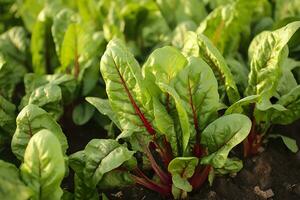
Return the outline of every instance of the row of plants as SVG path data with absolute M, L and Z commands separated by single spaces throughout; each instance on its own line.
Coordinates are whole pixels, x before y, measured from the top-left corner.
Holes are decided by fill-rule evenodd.
M 299 151 L 295 140 L 272 129 L 275 124 L 286 125 L 300 119 L 300 60 L 300 1 L 269 0 L 229 0 L 223 1 L 139 0 L 82 0 L 72 1 L 62 0 L 42 1 L 26 0 L 22 1 L 0 0 L 0 199 L 40 200 L 53 199 L 107 199 L 104 193 L 107 189 L 127 187 L 137 184 L 159 193 L 168 198 L 183 199 L 188 197 L 188 193 L 197 190 L 207 181 L 212 184 L 215 177 L 238 173 L 243 167 L 242 159 L 258 154 L 270 138 L 280 138 L 293 153 Z M 74 152 L 69 146 L 65 132 L 71 123 L 72 131 L 88 123 L 94 123 L 102 127 L 107 133 L 99 133 L 103 139 L 91 139 L 83 150 Z M 74 178 L 74 186 L 62 185 L 62 181 Z M 10 150 L 15 157 L 8 157 Z

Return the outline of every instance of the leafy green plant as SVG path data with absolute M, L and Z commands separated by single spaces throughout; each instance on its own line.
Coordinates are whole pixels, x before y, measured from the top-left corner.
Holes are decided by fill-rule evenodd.
M 214 177 L 238 172 L 243 166 L 235 147 L 243 141 L 244 156 L 256 155 L 267 140 L 280 138 L 294 154 L 299 151 L 296 141 L 286 135 L 273 129 L 273 125 L 288 125 L 300 118 L 300 67 L 300 32 L 299 28 L 300 10 L 299 0 L 202 0 L 76 0 L 72 1 L 66 0 L 0 0 L 0 199 L 39 199 L 90 200 L 107 199 L 104 193 L 107 189 L 123 187 L 138 184 L 166 196 L 177 199 L 186 198 L 189 192 L 197 190 L 207 179 L 211 185 Z M 74 176 L 74 184 L 69 182 Z
M 30 199 L 34 200 L 55 199 L 60 200 L 63 193 L 60 185 L 65 174 L 66 167 L 60 142 L 51 131 L 44 129 L 39 131 L 31 137 L 24 153 L 24 159 L 19 171 L 13 164 L 11 164 L 0 160 L 1 169 L 0 174 L 1 190 L 0 197 L 4 199 L 8 198 L 11 199 Z M 16 187 L 18 191 L 16 194 Z
M 241 113 L 248 115 L 252 122 L 252 128 L 250 134 L 244 142 L 244 156 L 256 154 L 261 146 L 264 138 L 269 131 L 273 124 L 289 124 L 300 118 L 297 109 L 294 109 L 298 104 L 297 90 L 298 86 L 294 76 L 291 70 L 298 66 L 298 63 L 288 57 L 288 50 L 287 43 L 299 27 L 299 22 L 293 22 L 277 30 L 263 32 L 254 38 L 249 47 L 250 70 L 248 83 L 244 93 L 244 98 L 240 99 L 238 89 L 237 91 L 236 83 L 226 61 L 218 50 L 207 37 L 201 34 L 197 34 L 192 32 L 188 33 L 187 42 L 182 51 L 187 55 L 200 56 L 213 68 L 216 75 L 218 77 L 219 89 L 223 94 L 227 94 L 223 100 L 225 104 L 230 105 L 224 114 Z M 241 68 L 239 71 L 236 70 L 237 75 L 242 75 L 243 72 Z M 271 103 L 272 98 L 276 98 L 275 103 Z
M 250 130 L 251 122 L 246 116 L 239 114 L 233 114 L 218 118 L 217 112 L 220 105 L 216 78 L 209 67 L 203 60 L 193 57 L 185 58 L 179 51 L 172 47 L 165 47 L 157 49 L 151 54 L 141 70 L 137 62 L 121 40 L 115 39 L 110 41 L 101 60 L 101 72 L 106 84 L 106 89 L 108 96 L 107 106 L 112 109 L 108 112 L 104 112 L 121 128 L 122 132 L 117 139 L 126 141 L 120 152 L 120 157 L 112 156 L 116 146 L 121 146 L 115 141 L 103 140 L 91 141 L 87 146 L 82 157 L 85 163 L 82 170 L 86 185 L 92 188 L 101 180 L 102 174 L 125 165 L 124 160 L 133 159 L 133 152 L 143 152 L 144 167 L 149 164 L 159 181 L 153 180 L 145 175 L 140 167 L 136 166 L 131 170 L 125 170 L 131 172 L 130 178 L 135 182 L 164 195 L 168 195 L 172 193 L 174 198 L 185 198 L 189 192 L 200 187 L 206 179 L 211 169 L 222 170 L 232 160 L 227 158 L 230 150 L 246 138 Z M 86 98 L 89 102 L 96 106 L 105 101 L 95 98 Z M 91 144 L 96 146 L 92 155 L 88 152 Z M 87 170 L 91 170 L 96 179 L 92 178 L 88 175 Z M 109 159 L 110 169 L 103 169 Z M 92 167 L 89 163 L 90 159 L 96 162 Z M 132 152 L 128 155 L 125 143 Z M 111 153 L 101 153 L 105 150 Z M 110 163 L 117 162 L 115 166 Z M 74 156 L 78 158 L 78 152 Z M 106 154 L 105 158 L 100 154 Z M 231 170 L 238 171 L 240 168 Z M 94 155 L 98 157 L 96 161 Z M 101 111 L 101 107 L 97 108 Z

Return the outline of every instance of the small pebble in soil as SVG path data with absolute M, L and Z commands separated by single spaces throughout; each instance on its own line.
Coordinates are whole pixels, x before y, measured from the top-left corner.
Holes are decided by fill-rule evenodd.
M 110 194 L 113 196 L 119 198 L 121 198 L 123 195 L 122 191 L 120 191 L 114 194 Z
M 217 193 L 214 191 L 210 191 L 207 196 L 207 200 L 217 200 L 218 198 L 217 197 Z
M 268 199 L 274 196 L 274 191 L 273 193 L 272 189 L 269 189 L 265 191 L 261 190 L 259 186 L 255 186 L 254 189 L 254 193 L 260 197 L 264 199 Z
M 300 184 L 296 184 L 298 185 L 294 185 L 293 190 L 292 190 L 294 194 L 295 194 L 300 197 Z
M 271 187 L 272 186 L 271 173 L 272 170 L 269 159 L 271 159 L 267 156 L 261 156 L 260 158 L 256 160 L 256 165 L 254 169 L 254 173 L 256 177 L 258 177 L 259 184 L 260 188 L 261 188 L 264 190 Z

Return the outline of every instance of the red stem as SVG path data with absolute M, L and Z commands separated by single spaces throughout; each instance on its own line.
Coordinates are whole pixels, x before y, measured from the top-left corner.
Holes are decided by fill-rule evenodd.
M 143 123 L 146 129 L 150 134 L 151 135 L 155 135 L 156 132 L 155 131 L 150 123 L 146 118 L 144 114 L 142 113 L 140 109 L 136 103 L 127 86 L 125 81 L 118 68 L 116 64 L 114 58 L 113 60 L 114 64 L 119 76 L 121 80 L 122 85 L 123 85 L 127 95 L 128 95 L 128 99 L 129 98 L 132 105 L 133 106 L 136 113 L 139 117 L 140 119 Z
M 155 149 L 158 149 L 158 153 L 159 153 L 166 167 L 167 167 L 169 163 L 170 163 L 173 158 L 173 156 L 172 149 L 170 144 L 167 140 L 165 136 L 163 136 L 163 142 L 164 148 L 163 148 L 158 144 L 157 139 L 154 135 L 154 138 L 153 145 Z
M 250 132 L 248 136 L 243 142 L 243 148 L 244 146 L 243 153 L 244 157 L 248 157 L 248 156 L 257 154 L 258 152 L 259 146 L 260 148 L 262 143 L 262 139 L 261 137 L 256 131 L 256 122 L 254 118 L 252 120 L 252 124 Z
M 191 107 L 193 115 L 194 129 L 195 127 L 196 135 L 196 142 L 194 146 L 193 151 L 194 155 L 199 158 L 202 156 L 202 148 L 200 142 L 200 131 L 198 122 L 198 118 L 195 107 L 193 101 L 191 88 L 190 84 L 190 80 L 188 76 L 188 85 L 189 99 L 189 103 Z
M 202 168 L 199 164 L 196 168 L 194 175 L 189 179 L 190 184 L 192 185 L 194 190 L 197 189 L 203 185 L 203 184 L 206 180 L 211 169 L 211 166 L 209 165 L 205 166 L 203 170 L 202 169 Z
M 131 175 L 134 180 L 136 183 L 141 185 L 149 189 L 159 193 L 165 196 L 169 196 L 171 193 L 171 188 L 163 185 L 161 185 L 153 181 L 146 177 L 143 177 L 143 178 L 133 175 Z
M 167 172 L 164 172 L 157 163 L 152 154 L 150 150 L 148 149 L 150 148 L 146 148 L 145 151 L 150 162 L 152 168 L 158 176 L 163 184 L 167 184 L 168 185 L 172 183 L 171 175 Z M 151 141 L 149 145 L 151 146 L 151 144 L 154 145 L 156 145 L 152 142 Z

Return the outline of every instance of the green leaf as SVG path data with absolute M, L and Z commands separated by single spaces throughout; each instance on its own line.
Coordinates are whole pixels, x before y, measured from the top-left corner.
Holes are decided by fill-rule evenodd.
M 56 85 L 50 83 L 45 85 L 44 85 L 37 88 L 32 92 L 29 98 L 28 104 L 33 104 L 38 106 L 44 109 L 50 113 L 54 118 L 55 119 L 59 119 L 63 112 L 63 107 L 61 102 L 62 100 L 62 95 L 60 87 Z
M 72 154 L 72 155 L 69 156 L 69 166 L 73 169 L 77 176 L 81 178 L 82 179 L 84 178 L 83 171 L 83 170 L 85 166 L 85 162 L 86 158 L 84 150 L 83 150 Z
M 74 176 L 75 187 L 74 190 L 74 200 L 99 200 L 99 196 L 98 192 L 96 188 L 91 188 L 87 186 L 84 180 L 80 178 L 76 173 Z
M 54 44 L 51 33 L 51 26 L 52 22 L 47 13 L 45 8 L 39 15 L 38 19 L 35 23 L 32 31 L 31 40 L 30 47 L 31 45 L 32 63 L 33 71 L 38 74 L 42 74 L 51 73 L 55 70 L 54 69 L 58 64 L 58 60 L 55 53 Z
M 3 135 L 7 137 L 11 137 L 12 136 L 15 129 L 15 117 L 16 119 L 15 112 L 16 108 L 15 105 L 8 101 L 3 97 L 0 94 L 0 135 Z
M 248 84 L 248 77 L 249 71 L 245 63 L 243 63 L 236 59 L 232 58 L 227 58 L 226 61 L 235 81 L 240 94 L 243 94 Z
M 79 82 L 80 80 L 82 84 L 81 91 L 81 96 L 86 96 L 90 94 L 96 86 L 98 86 L 97 84 L 99 80 L 100 75 L 99 66 L 99 62 L 98 58 L 95 58 L 95 56 L 91 56 L 92 58 L 85 63 L 84 63 L 83 67 L 79 76 Z M 100 51 L 99 49 L 99 52 L 102 52 L 102 50 Z M 104 90 L 104 88 L 100 88 L 103 90 Z M 100 53 L 101 55 L 103 54 L 101 53 Z
M 216 168 L 222 168 L 225 164 L 229 153 L 231 149 L 237 145 L 245 139 L 249 133 L 251 128 L 251 121 L 247 116 L 239 114 L 232 114 L 230 115 L 226 115 L 219 118 L 207 126 L 205 130 L 201 133 L 201 143 L 203 146 L 208 148 L 208 155 L 201 160 L 201 164 L 209 164 Z
M 207 37 L 201 34 L 196 36 L 196 33 L 190 32 L 189 34 L 189 38 L 183 50 L 187 54 L 191 56 L 200 57 L 211 67 L 218 81 L 219 87 L 219 94 L 227 94 L 228 99 L 230 104 L 231 104 L 239 100 L 240 96 L 237 87 L 230 69 L 227 65 L 225 60 L 221 54 L 218 50 Z M 224 99 L 223 95 L 220 99 Z
M 150 123 L 153 121 L 153 115 L 147 108 L 145 104 L 149 102 L 146 101 L 146 95 L 151 98 L 142 84 L 142 76 L 139 65 L 130 52 L 126 48 L 124 43 L 121 40 L 115 39 L 110 41 L 104 54 L 101 59 L 100 69 L 104 80 L 106 84 L 106 90 L 110 104 L 112 109 L 117 115 L 118 120 L 122 129 L 137 132 L 144 132 L 148 131 L 151 135 L 155 133 L 153 124 Z
M 84 170 L 85 168 L 86 158 L 84 150 L 75 153 L 69 156 L 69 163 L 70 167 L 74 170 L 75 173 L 74 178 L 75 187 L 74 185 L 74 199 L 77 200 L 98 200 L 98 193 L 96 187 L 92 187 L 88 186 L 85 180 Z
M 226 114 L 239 113 L 244 113 L 244 107 L 249 106 L 250 104 L 258 102 L 260 96 L 258 95 L 249 95 L 251 96 L 246 96 L 246 97 L 241 99 L 233 104 L 226 110 L 225 114 L 228 115 Z
M 97 187 L 102 190 L 109 189 L 117 189 L 127 187 L 132 185 L 135 184 L 135 183 L 131 176 L 130 172 L 126 171 L 116 170 L 108 172 L 102 177 L 102 178 Z
M 298 85 L 297 82 L 297 81 L 292 72 L 293 69 L 300 66 L 300 62 L 289 58 L 288 58 L 284 60 L 282 65 L 281 66 L 282 71 L 282 75 L 280 79 L 277 87 L 276 90 L 279 95 L 282 96 L 286 94 L 296 87 Z
M 102 32 L 96 31 L 92 27 L 87 24 L 79 23 L 70 23 L 67 28 L 64 37 L 61 48 L 60 57 L 60 61 L 62 66 L 58 69 L 61 71 L 68 71 L 72 72 L 74 76 L 79 78 L 80 81 L 83 81 L 84 86 L 83 93 L 88 93 L 90 89 L 88 84 L 92 80 L 92 88 L 96 83 L 99 77 L 91 76 L 94 78 L 88 82 L 84 79 L 86 75 L 85 72 L 91 69 L 95 74 L 97 68 L 100 56 L 104 50 L 105 41 L 104 36 Z
M 163 16 L 169 25 L 172 29 L 176 27 L 176 25 L 183 21 L 192 20 L 196 23 L 198 24 L 207 14 L 204 5 L 201 1 L 193 0 L 189 1 L 179 0 L 157 0 L 156 2 Z
M 218 174 L 222 175 L 236 173 L 240 171 L 243 167 L 243 162 L 240 160 L 236 158 L 227 158 L 227 159 L 223 167 L 221 168 L 215 168 L 214 170 L 216 174 Z
M 72 116 L 73 122 L 77 125 L 82 125 L 86 123 L 91 119 L 94 114 L 95 108 L 93 106 L 86 102 L 83 102 L 75 107 L 73 111 Z
M 32 30 L 35 23 L 38 15 L 43 8 L 45 1 L 45 0 L 37 2 L 34 0 L 24 0 L 22 4 L 18 5 L 20 6 L 19 11 L 26 28 L 30 31 Z
M 108 99 L 103 99 L 95 97 L 86 97 L 86 101 L 93 105 L 100 113 L 109 117 L 119 129 L 121 129 L 121 127 L 117 118 L 116 114 L 113 112 Z
M 27 59 L 28 57 L 28 50 L 29 42 L 26 37 L 26 33 L 24 29 L 20 27 L 15 27 L 0 35 L 0 94 L 9 100 L 11 100 L 15 90 L 15 86 L 22 81 L 23 77 L 27 70 L 28 64 L 29 64 Z
M 185 21 L 181 23 L 175 28 L 172 38 L 172 46 L 173 46 L 181 50 L 184 46 L 185 45 L 186 37 L 188 37 L 188 32 L 190 31 L 194 31 L 196 28 L 196 24 L 192 21 Z
M 178 116 L 181 129 L 181 135 L 176 137 L 179 137 L 179 141 L 181 142 L 181 146 L 182 150 L 181 149 L 180 153 L 184 153 L 187 149 L 188 145 L 191 135 L 191 129 L 189 121 L 189 117 L 185 107 L 182 100 L 181 101 L 180 97 L 173 87 L 163 83 L 160 83 L 159 85 L 161 89 L 163 89 L 164 92 L 166 92 L 174 99 Z
M 64 36 L 70 23 L 74 23 L 78 21 L 79 20 L 79 16 L 72 10 L 67 8 L 65 8 L 60 11 L 55 16 L 53 20 L 53 24 L 51 28 L 52 36 L 53 34 L 53 39 L 55 43 L 55 47 L 56 53 L 60 58 L 61 55 L 61 49 L 64 38 Z
M 194 157 L 177 157 L 170 162 L 168 166 L 168 171 L 171 173 L 172 177 L 172 182 L 175 187 L 181 190 L 183 190 L 183 192 L 191 192 L 193 188 L 191 184 L 189 183 L 188 179 L 192 177 L 194 173 L 195 169 L 198 164 L 198 158 Z M 179 197 L 177 191 L 175 194 L 173 193 L 174 198 L 179 199 L 177 198 L 181 198 L 181 193 Z
M 51 115 L 42 109 L 35 105 L 30 104 L 22 109 L 22 110 L 18 115 L 16 120 L 17 128 L 13 136 L 11 147 L 13 152 L 19 160 L 23 160 L 25 150 L 31 138 L 38 132 L 43 129 L 47 129 L 53 133 L 58 139 L 61 145 L 62 153 L 65 153 L 68 146 L 67 140 L 59 125 L 51 116 Z
M 24 67 L 19 65 L 15 62 L 11 62 L 9 63 L 5 61 L 3 56 L 1 54 L 1 50 L 0 53 L 0 92 L 2 96 L 3 96 L 9 100 L 11 100 L 14 94 L 17 84 L 20 83 L 22 78 L 26 72 L 25 68 Z
M 199 136 L 203 129 L 212 121 L 217 118 L 217 111 L 219 107 L 219 98 L 217 81 L 210 67 L 202 60 L 194 57 L 189 57 L 187 66 L 184 69 L 180 71 L 176 77 L 171 81 L 172 86 L 175 90 L 179 96 L 186 111 L 188 116 L 190 127 L 191 139 L 195 141 L 195 135 L 198 134 Z
M 64 189 L 63 191 L 63 195 L 61 199 L 62 200 L 74 200 L 74 196 L 73 193 L 70 192 Z
M 227 56 L 233 53 L 238 49 L 241 38 L 241 33 L 249 32 L 250 26 L 254 16 L 255 12 L 258 8 L 263 7 L 264 0 L 256 0 L 248 1 L 242 0 L 238 0 L 221 6 L 215 9 L 201 22 L 197 32 L 203 34 L 208 37 L 220 52 L 222 55 Z M 265 9 L 264 12 L 268 12 Z
M 287 109 L 283 110 L 275 111 L 272 113 L 272 122 L 276 124 L 281 124 L 286 125 L 291 123 L 295 121 L 300 118 L 300 86 L 297 86 L 288 93 L 284 95 L 278 100 L 277 104 L 281 105 L 285 108 Z
M 172 103 L 169 97 L 169 95 L 161 85 L 170 85 L 172 80 L 176 77 L 179 72 L 186 66 L 187 62 L 186 58 L 174 47 L 167 46 L 162 48 L 156 49 L 149 57 L 146 62 L 143 66 L 144 83 L 147 84 L 147 88 L 151 94 L 152 98 L 153 106 L 154 111 L 155 123 L 161 134 L 165 134 L 167 139 L 172 146 L 173 152 L 177 153 L 177 142 L 175 130 L 174 123 L 170 115 L 169 115 L 172 109 Z M 160 102 L 159 99 L 163 99 Z M 183 147 L 184 150 L 187 147 Z M 188 133 L 187 129 L 185 132 Z
M 80 69 L 79 62 L 79 57 L 81 53 L 83 50 L 83 46 L 85 43 L 86 38 L 84 38 L 84 34 L 83 27 L 82 27 L 78 24 L 73 23 L 69 25 L 65 33 L 64 38 L 61 49 L 60 60 L 62 65 L 61 70 L 65 71 L 68 70 L 73 71 L 73 72 L 76 78 L 77 77 L 79 73 Z M 81 41 L 83 42 L 78 42 Z
M 32 199 L 37 200 L 57 200 L 61 199 L 63 192 L 60 186 L 64 176 L 66 168 L 60 142 L 53 133 L 45 129 L 40 131 L 33 136 L 29 142 L 24 155 L 24 162 L 20 167 L 22 178 L 27 185 L 35 192 Z
M 282 63 L 287 57 L 287 43 L 292 36 L 297 30 L 300 26 L 300 22 L 293 22 L 281 28 L 274 31 L 267 31 L 263 32 L 255 37 L 251 43 L 249 49 L 249 57 L 251 70 L 249 76 L 248 88 L 245 90 L 248 95 L 256 94 L 261 95 L 265 98 L 269 98 L 273 96 L 275 92 L 279 82 L 282 71 L 280 67 Z
M 118 168 L 120 166 L 126 161 L 130 160 L 134 153 L 134 151 L 130 151 L 124 146 L 120 145 L 117 141 L 108 139 L 94 139 L 89 142 L 84 151 L 85 153 L 85 167 L 83 172 L 85 181 L 88 186 L 92 188 L 96 187 L 96 186 L 102 178 L 105 173 L 109 172 L 114 169 Z
M 289 137 L 278 134 L 272 134 L 267 137 L 272 138 L 281 138 L 283 142 L 290 151 L 294 153 L 297 153 L 299 149 L 297 144 L 296 140 Z
M 32 196 L 32 191 L 24 184 L 20 178 L 19 170 L 12 164 L 0 160 L 0 186 L 1 184 L 0 198 L 3 199 L 23 200 L 28 199 Z
M 29 47 L 29 41 L 27 37 L 27 33 L 23 27 L 15 26 L 4 33 L 0 35 L 0 51 L 4 56 L 4 57 L 10 61 L 14 61 L 22 65 L 27 64 L 27 60 Z
M 180 71 L 186 66 L 187 62 L 186 58 L 180 53 L 180 51 L 173 47 L 167 46 L 165 47 L 159 48 L 152 52 L 146 62 L 143 66 L 143 75 L 146 79 L 150 79 L 151 81 L 152 82 L 169 84 L 170 82 L 178 73 Z
M 76 81 L 73 76 L 65 74 L 44 75 L 42 76 L 35 74 L 30 73 L 25 76 L 24 80 L 25 88 L 26 95 L 22 99 L 19 109 L 21 109 L 29 103 L 31 96 L 40 96 L 36 100 L 39 106 L 41 106 L 50 113 L 51 109 L 57 107 L 54 111 L 54 114 L 57 110 L 56 109 L 63 104 L 67 104 L 71 102 L 76 94 L 77 85 Z M 41 93 L 48 93 L 50 90 L 54 95 L 43 96 L 43 101 L 39 100 Z M 48 107 L 48 103 L 46 102 L 51 102 L 52 105 Z M 58 85 L 60 89 L 57 88 Z
M 300 8 L 299 10 L 300 2 L 296 0 L 285 1 L 283 0 L 276 0 L 275 3 L 275 17 L 276 21 L 278 21 L 287 18 L 296 16 L 300 16 Z

